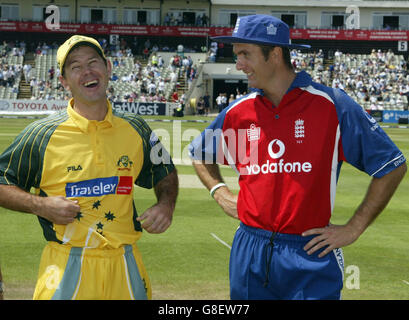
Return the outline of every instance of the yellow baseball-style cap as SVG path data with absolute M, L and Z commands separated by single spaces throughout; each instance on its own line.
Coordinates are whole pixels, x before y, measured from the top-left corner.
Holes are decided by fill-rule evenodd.
M 95 49 L 102 58 L 106 61 L 106 58 L 103 50 L 99 43 L 96 39 L 90 37 L 79 35 L 74 35 L 63 43 L 58 49 L 57 54 L 57 62 L 60 70 L 60 74 L 63 75 L 63 71 L 65 62 L 67 57 L 71 50 L 80 45 L 87 45 Z

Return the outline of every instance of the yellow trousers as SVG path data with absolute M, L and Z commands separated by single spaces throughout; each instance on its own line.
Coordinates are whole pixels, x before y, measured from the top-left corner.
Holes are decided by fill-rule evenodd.
M 128 245 L 115 249 L 94 249 L 73 247 L 59 244 L 55 242 L 49 242 L 43 250 L 39 270 L 39 274 L 33 298 L 37 300 L 47 300 L 51 299 L 62 300 L 80 299 L 85 300 L 110 300 L 151 299 L 151 285 L 139 251 L 136 245 Z

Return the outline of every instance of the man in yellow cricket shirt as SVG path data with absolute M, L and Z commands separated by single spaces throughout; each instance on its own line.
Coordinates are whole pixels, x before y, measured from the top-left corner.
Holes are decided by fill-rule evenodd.
M 24 129 L 0 157 L 0 205 L 8 209 L 30 213 L 37 215 L 47 242 L 42 255 L 33 299 L 151 299 L 150 283 L 136 242 L 141 236 L 142 228 L 151 233 L 162 233 L 170 226 L 178 192 L 178 180 L 176 170 L 169 156 L 145 121 L 136 115 L 114 111 L 106 95 L 106 91 L 112 67 L 98 42 L 93 38 L 75 35 L 60 46 L 57 53 L 57 61 L 61 72 L 60 81 L 73 97 L 68 103 L 67 109 L 31 124 Z M 146 188 L 153 188 L 158 201 L 138 218 L 133 199 L 134 184 Z M 150 152 L 156 147 L 160 147 L 161 152 Z M 30 188 L 35 188 L 36 195 L 30 193 Z

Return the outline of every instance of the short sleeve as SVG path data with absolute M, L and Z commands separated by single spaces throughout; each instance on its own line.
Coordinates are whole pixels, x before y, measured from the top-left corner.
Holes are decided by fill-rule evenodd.
M 351 98 L 341 90 L 334 90 L 335 104 L 340 124 L 342 147 L 343 154 L 346 161 L 355 167 L 371 176 L 381 177 L 407 161 L 403 154 L 391 139 L 379 125 L 374 118 L 369 115 L 364 109 Z
M 40 157 L 42 145 L 42 131 L 44 127 L 35 123 L 33 123 L 20 133 L 11 144 L 0 156 L 0 184 L 14 185 L 19 187 L 24 190 L 29 191 L 33 187 L 38 187 L 40 180 L 41 157 Z
M 227 164 L 226 157 L 224 153 L 223 147 L 224 131 L 223 133 L 226 115 L 226 108 L 216 118 L 206 129 L 201 132 L 201 134 L 194 139 L 189 146 L 189 155 L 191 159 L 204 161 L 206 163 L 210 164 L 212 163 Z

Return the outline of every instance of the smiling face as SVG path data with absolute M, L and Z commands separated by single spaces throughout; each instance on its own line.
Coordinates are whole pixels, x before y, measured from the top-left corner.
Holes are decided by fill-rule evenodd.
M 237 56 L 236 69 L 242 71 L 246 74 L 248 79 L 249 87 L 261 89 L 265 89 L 265 87 L 269 82 L 274 73 L 274 66 L 271 62 L 272 57 L 269 55 L 268 59 L 266 59 L 262 52 L 261 48 L 257 45 L 244 43 L 234 43 L 233 46 L 233 51 Z
M 73 49 L 69 54 L 64 65 L 64 76 L 60 76 L 60 80 L 66 90 L 71 91 L 75 104 L 92 104 L 98 102 L 106 103 L 106 92 L 111 72 L 111 65 L 109 61 L 105 61 L 97 52 L 94 48 L 84 45 Z

